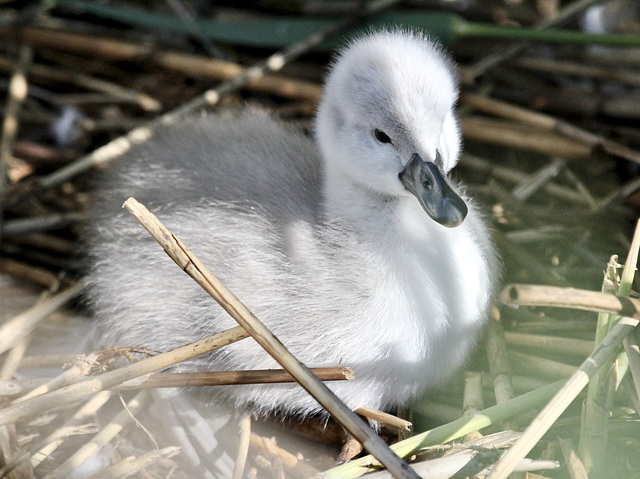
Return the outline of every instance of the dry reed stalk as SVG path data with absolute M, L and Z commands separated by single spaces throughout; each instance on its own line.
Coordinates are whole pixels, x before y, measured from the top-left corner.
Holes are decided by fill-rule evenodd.
M 493 381 L 496 400 L 496 404 L 501 404 L 513 398 L 513 388 L 510 377 L 511 373 L 509 353 L 508 353 L 502 326 L 499 322 L 499 315 L 494 305 L 488 327 L 488 331 L 486 343 L 487 353 L 491 374 Z
M 565 58 L 558 60 L 547 58 L 541 58 L 529 57 L 519 59 L 513 64 L 519 67 L 538 72 L 542 72 L 577 77 L 587 77 L 595 79 L 611 81 L 634 86 L 640 86 L 640 74 L 637 73 L 630 69 L 613 68 L 586 64 L 568 60 Z
M 519 183 L 526 180 L 528 175 L 519 170 L 503 166 L 497 165 L 490 161 L 475 155 L 465 152 L 462 156 L 460 166 L 487 173 L 496 179 L 513 183 Z M 575 191 L 565 186 L 554 183 L 548 183 L 543 186 L 544 191 L 561 199 L 575 203 L 591 205 L 595 201 L 588 192 L 586 196 L 582 191 Z
M 107 94 L 120 100 L 124 100 L 135 104 L 139 106 L 144 110 L 150 112 L 156 112 L 160 111 L 162 106 L 160 102 L 154 98 L 148 95 L 123 86 L 118 84 L 77 72 L 71 72 L 56 68 L 39 64 L 32 64 L 30 71 L 30 76 L 43 78 L 49 82 L 53 81 L 62 82 L 69 84 L 73 84 L 82 88 Z M 0 57 L 0 69 L 5 70 L 12 67 L 12 62 L 6 58 Z M 85 39 L 91 39 L 96 40 L 96 37 L 90 36 L 84 36 Z M 59 34 L 63 32 L 56 32 Z
M 526 306 L 542 306 L 566 308 L 608 313 L 626 316 L 636 319 L 640 319 L 640 300 L 592 291 L 573 288 L 565 288 L 550 286 L 514 284 L 507 286 L 503 291 L 500 298 L 503 303 Z
M 555 380 L 567 378 L 576 372 L 577 367 L 569 364 L 539 356 L 511 351 L 510 354 L 511 361 L 514 369 L 522 374 L 544 377 L 545 378 Z
M 538 171 L 527 176 L 526 180 L 520 182 L 517 186 L 512 189 L 511 193 L 518 201 L 525 201 L 556 177 L 566 168 L 566 161 L 561 158 L 556 158 L 547 165 L 539 169 Z
M 35 26 L 26 26 L 17 31 L 17 37 L 31 45 L 107 60 L 137 62 L 140 58 L 144 58 L 167 70 L 186 74 L 190 76 L 205 78 L 216 81 L 228 81 L 244 73 L 246 69 L 237 63 L 175 51 L 167 51 L 155 50 L 151 47 L 127 41 Z M 282 75 L 269 74 L 251 81 L 248 86 L 253 90 L 288 98 L 309 100 L 315 103 L 319 100 L 322 89 L 315 83 L 289 78 Z M 81 86 L 122 96 L 123 92 L 116 91 L 103 85 L 83 82 Z M 51 76 L 53 72 L 41 70 L 37 72 Z M 129 92 L 125 97 L 131 98 L 133 92 Z M 74 82 L 79 79 L 74 74 Z
M 244 476 L 244 472 L 250 444 L 251 432 L 251 416 L 246 413 L 240 421 L 239 430 L 239 440 L 237 454 L 234 463 L 234 467 L 231 479 L 242 479 Z
M 283 466 L 290 475 L 296 478 L 303 479 L 308 479 L 316 476 L 320 472 L 312 466 L 300 460 L 294 455 L 274 444 L 273 440 L 263 437 L 251 432 L 250 435 L 250 447 L 262 455 L 268 457 L 274 455 L 281 461 Z
M 412 426 L 411 422 L 376 409 L 364 406 L 360 406 L 355 411 L 356 413 L 365 417 L 376 421 L 382 424 L 406 431 L 410 431 Z
M 132 456 L 124 459 L 113 465 L 95 474 L 91 475 L 88 479 L 124 479 L 139 473 L 146 468 L 159 462 L 175 456 L 180 453 L 180 448 L 176 446 L 170 446 L 162 449 L 154 450 L 136 458 Z
M 247 384 L 282 383 L 295 382 L 294 378 L 284 370 L 249 370 L 247 371 L 209 371 L 178 373 L 153 373 L 127 381 L 115 387 L 114 390 L 132 390 L 152 388 L 228 385 Z M 350 380 L 354 379 L 353 372 L 347 367 L 328 367 L 326 368 L 312 368 L 311 371 L 323 381 Z
M 478 372 L 471 372 L 467 371 L 465 374 L 465 382 L 463 400 L 463 416 L 475 416 L 483 409 L 482 388 L 482 374 Z M 473 431 L 465 435 L 464 442 L 484 437 L 479 431 Z
M 521 346 L 535 349 L 546 352 L 573 355 L 584 357 L 588 356 L 593 350 L 594 346 L 594 342 L 590 340 L 585 340 L 555 336 L 532 334 L 508 331 L 503 334 L 508 345 L 515 346 Z
M 618 143 L 575 126 L 569 123 L 549 115 L 538 112 L 502 101 L 489 98 L 482 95 L 465 92 L 460 95 L 462 103 L 473 107 L 481 111 L 499 116 L 503 118 L 518 121 L 545 131 L 558 134 L 568 139 L 574 140 L 592 149 L 600 147 L 610 154 L 623 158 L 636 163 L 640 163 L 640 152 Z
M 241 327 L 235 327 L 220 333 L 209 336 L 190 344 L 179 347 L 171 351 L 154 356 L 109 372 L 94 376 L 82 381 L 52 392 L 31 399 L 21 404 L 10 406 L 0 411 L 0 425 L 10 424 L 26 417 L 32 416 L 54 408 L 66 405 L 102 390 L 111 388 L 127 380 L 166 368 L 173 365 L 248 337 L 246 331 Z
M 286 348 L 246 306 L 227 289 L 225 285 L 202 264 L 198 258 L 145 207 L 133 198 L 129 198 L 123 205 L 141 224 L 162 247 L 175 263 L 204 289 L 286 370 L 339 422 L 371 453 L 395 475 L 399 478 L 418 478 L 403 460 L 394 454 L 387 444 L 374 432 L 318 378 L 304 365 L 293 356 Z
M 127 403 L 127 407 L 120 412 L 89 441 L 64 462 L 53 471 L 46 475 L 43 479 L 66 479 L 70 476 L 72 472 L 92 456 L 97 453 L 107 444 L 119 434 L 127 425 L 133 421 L 132 416 L 144 408 L 150 400 L 150 394 L 146 391 L 142 391 Z
M 37 267 L 15 260 L 8 258 L 2 258 L 0 261 L 0 271 L 10 275 L 30 282 L 46 288 L 56 288 L 59 284 L 59 280 L 58 276 L 46 269 Z
M 514 445 L 496 465 L 487 479 L 506 479 L 516 466 L 535 445 L 583 389 L 596 372 L 615 355 L 617 349 L 621 346 L 623 339 L 631 333 L 639 323 L 638 319 L 623 317 L 610 332 L 602 343 L 596 347 L 589 357 L 569 379 L 562 388 L 544 408 Z
M 98 357 L 95 353 L 90 355 L 80 357 L 71 368 L 68 369 L 61 374 L 49 380 L 44 384 L 32 390 L 26 394 L 12 401 L 13 405 L 22 403 L 30 399 L 60 388 L 69 384 L 80 377 L 88 375 L 97 363 Z
M 561 157 L 569 159 L 581 159 L 588 158 L 591 154 L 591 147 L 583 143 L 552 132 L 542 130 L 526 125 L 519 124 L 508 121 L 489 119 L 468 115 L 460 117 L 460 125 L 465 138 L 477 140 L 503 146 L 533 151 L 554 157 Z
M 59 293 L 41 301 L 37 304 L 11 319 L 3 323 L 0 327 L 0 354 L 15 346 L 22 338 L 34 330 L 38 325 L 42 321 L 68 303 L 80 294 L 86 287 L 86 283 L 80 282 Z

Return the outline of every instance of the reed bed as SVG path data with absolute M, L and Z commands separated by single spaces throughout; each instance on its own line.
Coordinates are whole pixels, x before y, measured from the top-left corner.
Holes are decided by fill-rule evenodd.
M 380 463 L 390 464 L 397 477 L 409 477 L 389 451 L 412 463 L 422 477 L 557 478 L 637 477 L 640 400 L 640 341 L 636 326 L 640 313 L 635 274 L 640 238 L 637 225 L 640 151 L 637 102 L 640 70 L 638 50 L 568 45 L 544 45 L 501 40 L 498 30 L 479 40 L 452 30 L 446 39 L 461 66 L 460 122 L 467 146 L 456 172 L 485 211 L 503 261 L 502 281 L 487 328 L 465 370 L 403 411 L 380 412 L 363 408 L 355 412 L 381 423 L 380 434 L 390 448 L 329 395 L 324 400 L 352 435 L 331 419 L 243 418 L 240 452 L 235 477 L 354 478 L 366 474 L 389 477 Z M 80 230 L 91 204 L 91 176 L 136 144 L 151 139 L 156 128 L 204 108 L 235 109 L 247 102 L 260 104 L 285 120 L 306 129 L 321 93 L 320 81 L 331 41 L 378 12 L 435 26 L 434 14 L 406 1 L 400 11 L 394 1 L 378 1 L 358 10 L 352 2 L 326 3 L 323 13 L 334 16 L 321 32 L 285 42 L 285 48 L 224 42 L 193 26 L 194 17 L 182 10 L 159 12 L 137 2 L 105 3 L 103 11 L 87 10 L 86 2 L 61 1 L 34 6 L 0 5 L 0 69 L 5 74 L 0 168 L 0 478 L 66 478 L 94 460 L 96 451 L 108 459 L 91 478 L 182 478 L 179 447 L 153 435 L 154 418 L 146 414 L 152 389 L 298 380 L 315 392 L 327 389 L 290 357 L 279 371 L 167 373 L 162 369 L 233 341 L 250 341 L 254 326 L 245 323 L 236 300 L 217 297 L 239 315 L 242 326 L 169 352 L 127 347 L 97 352 L 82 343 L 73 351 L 55 346 L 56 339 L 89 329 L 81 299 L 84 289 Z M 494 6 L 490 17 L 480 8 L 461 9 L 468 23 L 503 23 L 541 29 L 561 24 L 576 31 L 576 17 L 596 1 L 565 2 L 554 11 L 554 2 L 483 2 Z M 295 12 L 287 1 L 257 10 L 240 2 L 231 13 L 281 16 L 286 21 L 313 17 L 313 2 L 301 2 Z M 186 30 L 171 35 L 141 26 L 157 13 L 171 17 Z M 354 376 L 347 367 L 311 371 L 323 381 L 348 380 Z M 640 34 L 637 19 L 631 16 L 618 33 Z M 353 460 L 335 466 L 341 447 Z M 201 273 L 207 267 L 190 258 L 191 269 Z

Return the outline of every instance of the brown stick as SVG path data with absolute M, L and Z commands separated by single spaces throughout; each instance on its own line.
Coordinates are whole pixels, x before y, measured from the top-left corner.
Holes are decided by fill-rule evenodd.
M 26 26 L 17 31 L 17 36 L 23 41 L 35 46 L 40 46 L 92 57 L 120 61 L 151 61 L 168 70 L 184 73 L 188 75 L 207 78 L 217 81 L 227 81 L 243 73 L 245 68 L 235 63 L 207 57 L 187 54 L 177 51 L 157 51 L 151 47 L 121 40 L 32 26 Z M 319 100 L 323 88 L 315 83 L 292 79 L 282 75 L 269 74 L 254 80 L 248 85 L 254 90 L 285 97 L 309 100 L 315 102 Z
M 38 414 L 53 408 L 66 405 L 96 392 L 113 387 L 123 382 L 195 357 L 234 342 L 249 337 L 242 327 L 236 327 L 226 331 L 212 335 L 190 344 L 175 349 L 140 361 L 118 369 L 94 376 L 86 380 L 29 400 L 24 403 L 0 410 L 0 425 L 10 424 L 23 418 Z
M 541 130 L 528 126 L 509 122 L 470 116 L 460 117 L 460 123 L 464 137 L 509 147 L 517 148 L 570 159 L 588 158 L 591 153 L 591 147 L 575 140 L 569 139 L 555 133 Z
M 133 390 L 149 388 L 207 386 L 249 384 L 284 383 L 296 382 L 294 378 L 284 370 L 251 370 L 247 371 L 211 371 L 180 373 L 152 373 L 147 376 L 130 380 L 116 387 L 115 390 Z M 343 367 L 312 368 L 311 371 L 323 381 L 348 380 L 354 379 L 353 373 L 349 368 Z
M 258 318 L 214 275 L 206 267 L 200 260 L 149 211 L 134 198 L 130 198 L 123 204 L 163 248 L 168 255 L 208 293 L 284 368 L 335 418 L 373 455 L 399 479 L 407 478 L 418 479 L 416 473 L 390 449 L 388 445 L 374 432 L 320 380 L 304 365 L 298 361 Z
M 640 319 L 640 300 L 592 291 L 570 288 L 521 284 L 513 284 L 507 286 L 501 294 L 501 301 L 507 304 L 512 304 L 534 306 L 544 306 L 557 307 L 615 314 Z
M 599 146 L 609 153 L 636 163 L 640 163 L 640 152 L 621 144 L 590 132 L 547 114 L 540 113 L 527 108 L 494 99 L 481 95 L 465 92 L 461 94 L 461 102 L 481 111 L 499 116 L 503 118 L 514 120 L 540 128 L 545 131 L 559 134 L 588 146 L 592 149 Z

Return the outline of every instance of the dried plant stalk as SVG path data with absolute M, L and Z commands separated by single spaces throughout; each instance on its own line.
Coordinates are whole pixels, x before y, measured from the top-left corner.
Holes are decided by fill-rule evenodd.
M 508 331 L 504 333 L 507 344 L 514 346 L 524 346 L 530 348 L 538 349 L 545 352 L 554 353 L 559 353 L 586 357 L 593 351 L 594 345 L 593 341 L 556 336 L 540 335 Z
M 376 409 L 364 406 L 360 406 L 354 411 L 363 416 L 383 424 L 407 431 L 411 431 L 412 424 L 411 422 Z
M 115 387 L 116 390 L 133 390 L 147 388 L 205 386 L 243 384 L 255 384 L 295 382 L 294 378 L 284 370 L 249 370 L 247 371 L 210 371 L 179 373 L 154 373 L 127 381 Z M 328 367 L 326 368 L 312 368 L 311 371 L 323 381 L 350 380 L 354 378 L 353 372 L 348 368 L 342 367 Z
M 616 296 L 582 289 L 520 284 L 513 284 L 506 287 L 501 294 L 500 300 L 507 304 L 527 305 L 557 307 L 612 313 L 633 318 L 640 319 L 640 300 Z
M 102 390 L 113 387 L 127 380 L 162 369 L 237 341 L 248 337 L 247 332 L 241 327 L 235 327 L 221 333 L 216 334 L 190 344 L 180 347 L 168 352 L 156 355 L 118 369 L 94 376 L 86 380 L 29 400 L 21 404 L 11 406 L 0 410 L 0 425 L 9 424 L 30 416 L 38 414 L 50 409 L 66 405 Z
M 335 418 L 354 436 L 361 442 L 363 446 L 400 479 L 405 478 L 417 479 L 415 472 L 391 450 L 387 444 L 374 432 L 320 380 L 310 372 L 308 368 L 295 358 L 286 348 L 246 306 L 236 298 L 216 276 L 212 274 L 201 261 L 146 208 L 133 198 L 129 198 L 124 205 L 163 248 L 179 267 L 188 274 L 209 294 L 282 366 Z

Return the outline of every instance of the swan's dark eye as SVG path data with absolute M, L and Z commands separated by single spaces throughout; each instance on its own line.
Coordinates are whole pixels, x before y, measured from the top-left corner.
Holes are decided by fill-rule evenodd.
M 374 135 L 377 140 L 381 143 L 392 143 L 391 139 L 390 138 L 386 133 L 381 130 L 377 129 L 374 130 Z

